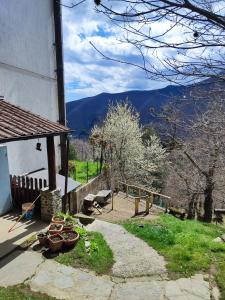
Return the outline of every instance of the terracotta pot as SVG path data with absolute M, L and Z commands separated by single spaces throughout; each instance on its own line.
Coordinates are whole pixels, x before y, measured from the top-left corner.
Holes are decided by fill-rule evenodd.
M 65 247 L 71 247 L 75 245 L 79 238 L 80 237 L 79 234 L 73 231 L 65 231 L 63 232 L 62 231 L 63 243 Z M 63 237 L 63 233 L 69 235 L 70 234 L 74 235 L 73 236 L 73 238 L 71 238 L 67 239 Z
M 60 224 L 64 224 L 65 222 L 65 218 L 61 219 L 61 217 L 53 216 L 51 222 L 52 220 L 52 223 Z
M 47 245 L 48 241 L 48 236 L 43 234 L 37 234 L 37 238 L 41 246 L 42 245 L 44 246 Z
M 74 226 L 73 224 L 69 225 L 64 224 L 63 227 L 63 231 L 72 231 Z
M 64 243 L 63 237 L 59 234 L 53 234 L 55 235 L 51 235 L 48 239 L 49 247 L 51 251 L 52 252 L 56 252 L 60 251 L 63 245 L 63 241 Z
M 63 225 L 61 224 L 54 223 L 50 223 L 48 230 L 51 235 L 55 234 L 59 234 L 63 229 Z M 53 228 L 57 226 L 59 228 Z

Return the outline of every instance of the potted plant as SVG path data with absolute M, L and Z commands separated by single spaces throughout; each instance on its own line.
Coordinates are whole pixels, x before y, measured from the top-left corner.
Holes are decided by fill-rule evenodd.
M 61 236 L 63 237 L 63 242 L 66 247 L 70 247 L 74 246 L 77 241 L 79 238 L 79 234 L 77 232 L 71 231 L 64 231 L 66 232 L 62 232 Z
M 48 231 L 42 231 L 38 233 L 37 234 L 37 238 L 41 246 L 42 245 L 47 245 L 48 239 Z
M 68 218 L 67 219 L 66 217 L 65 222 L 63 225 L 63 231 L 72 231 L 74 226 L 74 223 L 72 219 Z
M 63 224 L 64 224 L 65 220 L 65 218 L 62 214 L 58 213 L 54 215 L 53 215 L 52 219 L 52 223 Z
M 63 245 L 64 239 L 63 241 L 63 237 L 59 234 L 53 234 L 55 235 L 51 235 L 48 239 L 49 244 L 49 248 L 51 251 L 52 252 L 56 252 L 60 251 Z
M 53 223 L 52 222 L 49 226 L 48 230 L 51 235 L 56 234 L 61 232 L 63 228 L 63 225 L 61 224 Z

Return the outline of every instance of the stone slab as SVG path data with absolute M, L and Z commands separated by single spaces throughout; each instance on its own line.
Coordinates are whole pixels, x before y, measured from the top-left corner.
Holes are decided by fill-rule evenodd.
M 117 284 L 114 289 L 111 296 L 110 300 L 145 300 L 149 299 L 150 300 L 163 300 L 164 288 L 163 282 L 156 282 L 152 281 L 154 282 L 130 282 L 123 284 Z
M 94 274 L 62 265 L 54 261 L 47 260 L 37 269 L 35 276 L 28 281 L 30 288 L 34 291 L 45 293 L 49 295 L 58 299 L 71 299 L 82 300 L 86 299 L 95 300 L 108 300 L 110 296 L 114 283 L 111 282 L 109 278 L 94 275 Z
M 210 300 L 210 292 L 209 283 L 204 280 L 203 276 L 201 274 L 188 278 L 183 278 L 173 281 L 155 281 L 155 280 L 147 282 L 148 281 L 132 281 L 116 284 L 111 295 L 110 300 L 127 300 L 129 294 L 129 300 L 147 300 L 145 299 L 154 300 Z
M 1 287 L 5 287 L 20 284 L 31 277 L 35 272 L 36 268 L 43 262 L 42 256 L 39 254 L 34 252 L 28 251 L 24 252 L 20 251 L 15 251 L 15 252 L 7 257 L 0 261 L 0 285 Z

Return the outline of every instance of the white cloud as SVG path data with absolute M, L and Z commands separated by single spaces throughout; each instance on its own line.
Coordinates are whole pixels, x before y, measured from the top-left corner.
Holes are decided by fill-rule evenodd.
M 90 41 L 94 44 L 99 51 L 112 58 L 116 57 L 136 63 L 140 62 L 141 57 L 135 48 L 129 44 L 119 42 L 124 38 L 124 33 L 119 27 L 114 25 L 103 15 L 95 11 L 93 1 L 94 0 L 90 0 L 73 9 L 63 8 L 64 43 L 65 63 L 65 70 L 66 90 L 67 100 L 73 100 L 88 96 L 92 96 L 102 92 L 108 92 L 112 93 L 121 92 L 128 90 L 149 89 L 165 86 L 165 83 L 157 82 L 153 82 L 147 79 L 144 72 L 132 66 L 104 60 L 98 52 L 91 46 Z M 153 34 L 161 34 L 170 24 L 166 21 L 159 24 L 153 24 L 151 28 Z M 171 32 L 169 37 L 170 41 L 179 41 L 180 37 L 180 31 L 178 27 Z M 161 50 L 156 53 L 162 58 L 168 54 L 168 50 Z M 154 57 L 151 50 L 145 55 L 149 60 L 154 61 Z M 64 0 L 65 3 L 70 5 L 71 1 Z

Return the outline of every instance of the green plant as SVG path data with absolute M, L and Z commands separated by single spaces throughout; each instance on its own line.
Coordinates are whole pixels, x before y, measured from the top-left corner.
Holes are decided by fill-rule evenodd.
M 108 273 L 110 270 L 114 262 L 113 259 L 113 255 L 112 251 L 106 242 L 101 234 L 96 232 L 87 232 L 85 229 L 77 227 L 76 229 L 77 233 L 79 230 L 80 238 L 75 247 L 70 251 L 60 255 L 55 259 L 60 263 L 70 266 L 75 267 L 87 268 L 95 271 L 100 274 Z M 90 242 L 90 255 L 87 254 L 85 247 L 85 241 L 86 237 Z
M 51 297 L 45 294 L 43 294 L 36 292 L 31 291 L 27 285 L 21 284 L 22 285 L 18 285 L 5 288 L 4 287 L 0 287 L 0 299 L 11 300 L 15 300 L 13 299 L 20 300 L 51 300 L 55 299 L 56 300 L 56 298 Z
M 90 252 L 92 252 L 97 251 L 98 253 L 99 249 L 98 244 L 94 241 L 92 240 L 90 243 Z
M 80 236 L 83 237 L 87 236 L 87 230 L 85 228 L 79 227 L 77 227 L 73 230 L 75 230 L 75 232 L 79 233 Z

